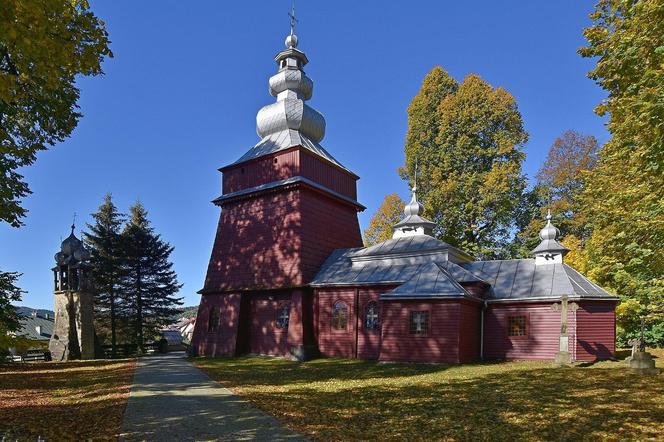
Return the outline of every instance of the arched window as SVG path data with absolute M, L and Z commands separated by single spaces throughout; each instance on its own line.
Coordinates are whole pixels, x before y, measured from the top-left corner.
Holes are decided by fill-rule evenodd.
M 220 321 L 220 312 L 218 307 L 214 306 L 210 308 L 210 310 L 208 320 L 208 332 L 212 332 L 216 331 L 219 327 Z
M 282 329 L 287 329 L 289 324 L 290 310 L 291 308 L 290 303 L 284 303 L 279 307 L 277 314 L 276 327 Z
M 377 302 L 371 300 L 367 305 L 365 311 L 365 329 L 371 331 L 378 330 L 380 325 L 379 318 L 379 310 Z
M 344 330 L 347 328 L 348 318 L 348 308 L 346 304 L 342 301 L 337 301 L 334 305 L 332 315 L 332 328 L 338 330 Z

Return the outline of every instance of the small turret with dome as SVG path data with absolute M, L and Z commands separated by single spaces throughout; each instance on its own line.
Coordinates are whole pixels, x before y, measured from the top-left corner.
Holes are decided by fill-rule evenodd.
M 404 218 L 393 227 L 393 238 L 397 238 L 409 236 L 424 235 L 431 235 L 436 224 L 420 215 L 424 212 L 424 207 L 417 199 L 417 169 L 416 172 L 415 183 L 412 189 L 411 201 L 404 206 Z
M 60 251 L 55 254 L 56 266 L 52 269 L 54 273 L 54 287 L 56 291 L 73 290 L 78 290 L 83 288 L 87 288 L 87 273 L 90 268 L 90 254 L 80 239 L 74 234 L 75 224 L 71 224 L 71 234 L 66 239 L 62 241 Z
M 552 217 L 551 212 L 549 209 L 546 218 L 547 222 L 544 228 L 540 231 L 539 236 L 541 240 L 540 244 L 531 252 L 535 257 L 536 265 L 563 263 L 563 258 L 570 250 L 558 242 L 556 239 L 560 234 L 560 230 L 551 223 Z

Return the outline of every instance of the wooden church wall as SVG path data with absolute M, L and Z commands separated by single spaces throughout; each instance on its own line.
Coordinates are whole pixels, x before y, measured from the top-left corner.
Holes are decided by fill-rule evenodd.
M 560 313 L 551 310 L 551 302 L 538 304 L 533 303 L 523 304 L 490 304 L 485 313 L 484 357 L 488 359 L 540 359 L 553 360 L 559 348 L 560 320 Z M 526 336 L 509 336 L 508 331 L 510 317 L 519 317 L 524 316 L 526 320 Z M 569 328 L 573 330 L 574 315 L 569 312 L 568 317 Z
M 238 330 L 241 299 L 241 294 L 221 294 L 217 295 L 202 295 L 197 315 L 194 333 L 192 339 L 192 345 L 200 356 L 211 356 L 234 355 L 236 351 L 237 336 Z M 210 317 L 212 310 L 216 310 L 219 320 L 216 326 L 211 326 Z
M 383 317 L 381 343 L 381 352 L 379 360 L 384 361 L 433 362 L 460 363 L 459 350 L 459 341 L 461 309 L 461 302 L 456 301 L 384 301 L 382 307 Z M 422 336 L 410 334 L 410 311 L 429 311 L 429 325 L 427 334 Z
M 576 356 L 578 360 L 591 361 L 598 359 L 605 359 L 613 357 L 615 352 L 615 302 L 589 301 L 584 302 L 580 302 L 580 308 L 576 311 L 577 321 L 577 329 Z

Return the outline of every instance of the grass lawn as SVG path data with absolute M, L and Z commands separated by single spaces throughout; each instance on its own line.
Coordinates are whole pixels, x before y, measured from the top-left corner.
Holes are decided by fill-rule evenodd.
M 352 360 L 322 359 L 304 363 L 297 363 L 277 358 L 243 357 L 239 358 L 196 359 L 194 363 L 216 380 L 298 431 L 316 440 L 381 439 L 422 440 L 426 439 L 557 440 L 599 439 L 622 440 L 664 439 L 664 373 L 654 377 L 639 376 L 626 368 L 624 362 L 604 362 L 572 368 L 556 368 L 546 362 L 508 362 L 454 366 L 411 364 L 382 364 Z M 657 350 L 658 366 L 664 365 L 664 351 Z
M 62 363 L 35 363 L 16 365 L 0 365 L 0 441 L 4 435 L 9 440 L 36 440 L 39 435 L 49 441 L 103 439 L 116 439 L 119 432 L 123 413 L 126 405 L 135 364 L 134 360 L 97 360 Z

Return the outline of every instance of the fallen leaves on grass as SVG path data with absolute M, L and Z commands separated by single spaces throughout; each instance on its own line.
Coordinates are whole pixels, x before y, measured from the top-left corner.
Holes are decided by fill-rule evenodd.
M 244 358 L 196 359 L 195 363 L 213 378 L 295 429 L 316 440 L 438 440 L 443 439 L 464 440 L 473 439 L 512 440 L 517 437 L 524 440 L 633 439 L 664 438 L 664 375 L 645 377 L 630 371 L 623 362 L 601 362 L 588 367 L 556 368 L 549 362 L 505 362 L 455 366 L 408 364 L 383 364 L 354 360 L 322 359 L 304 363 L 297 363 L 277 358 L 243 357 Z
M 128 396 L 135 365 L 134 360 L 106 361 L 99 360 L 62 363 L 42 363 L 6 366 L 0 366 L 0 440 L 4 435 L 9 440 L 36 440 L 39 435 L 47 440 L 113 440 L 117 438 Z

